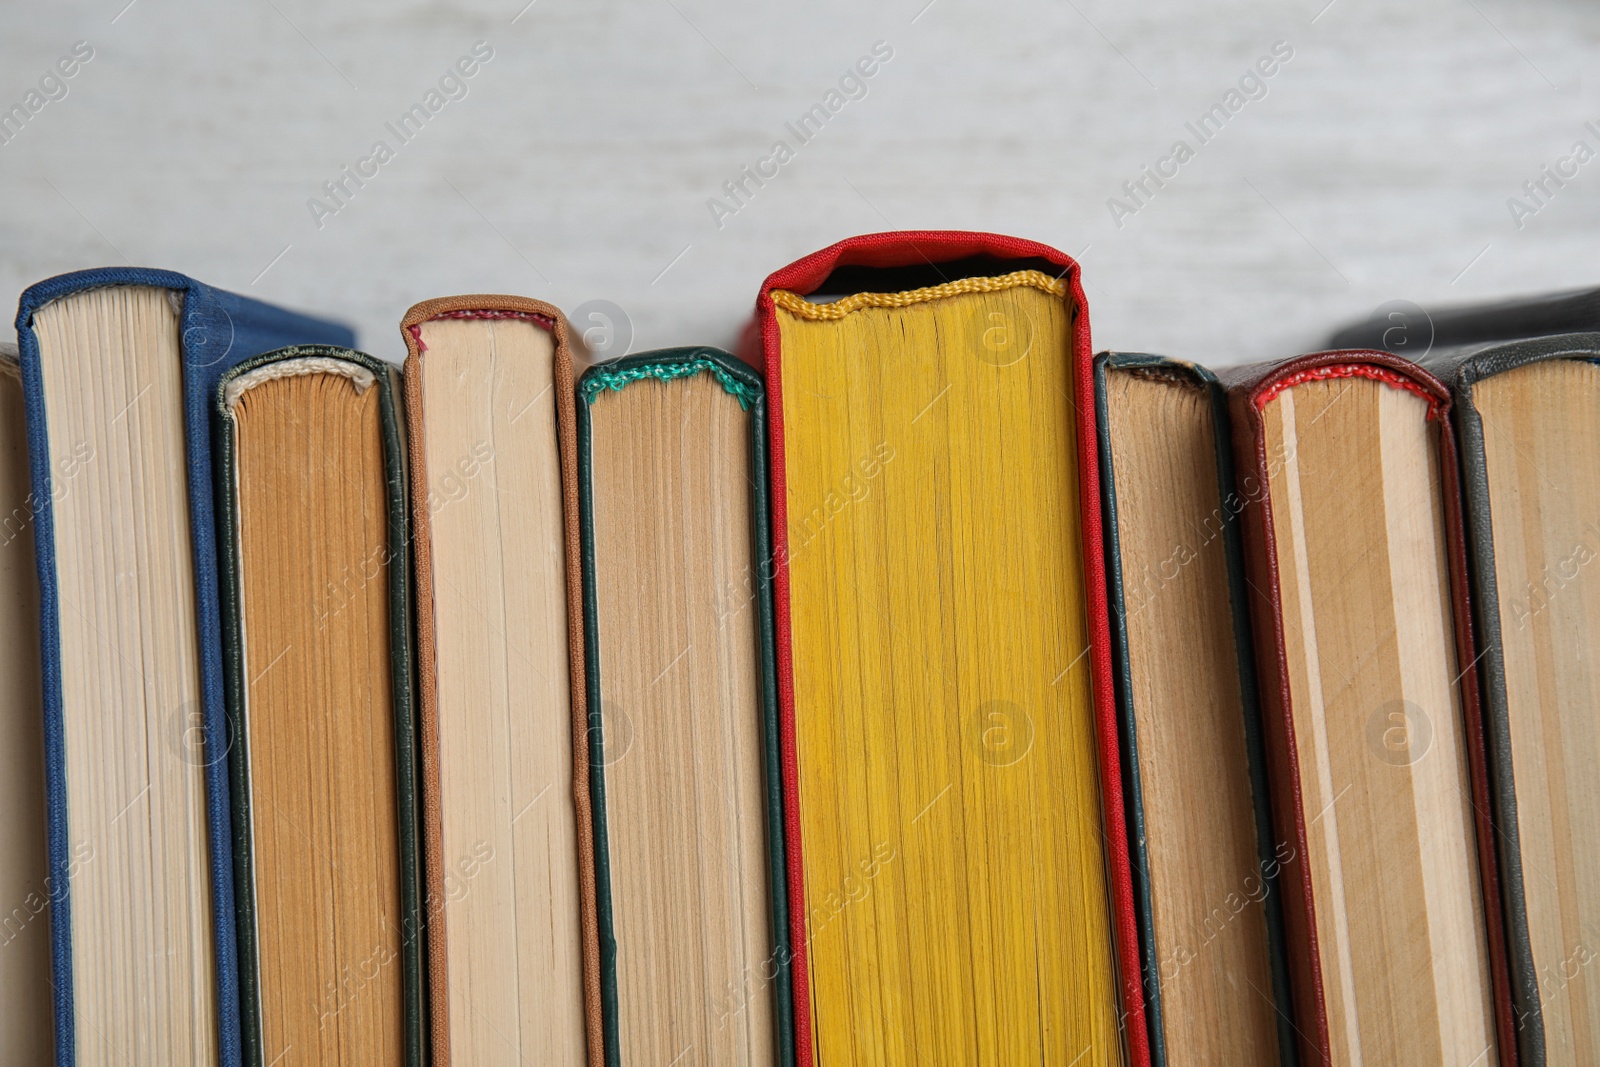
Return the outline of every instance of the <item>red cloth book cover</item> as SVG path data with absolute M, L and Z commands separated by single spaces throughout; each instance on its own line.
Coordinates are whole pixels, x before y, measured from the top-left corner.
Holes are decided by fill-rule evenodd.
M 923 268 L 978 257 L 1000 261 L 1002 274 L 1007 260 L 1049 265 L 1066 286 L 1072 309 L 1070 347 L 1077 424 L 1072 437 L 1076 444 L 1079 479 L 1078 521 L 1081 525 L 1093 701 L 1114 942 L 1112 948 L 1119 986 L 1123 1036 L 1134 1067 L 1147 1067 L 1149 1058 L 1120 773 L 1103 550 L 1089 318 L 1076 262 L 1056 249 L 1031 241 L 985 233 L 914 231 L 865 235 L 841 241 L 773 273 L 764 281 L 757 299 L 755 319 L 745 333 L 740 355 L 764 370 L 770 402 L 769 437 L 771 464 L 776 653 L 786 832 L 789 849 L 788 885 L 797 1064 L 807 1067 L 814 1061 L 811 974 L 808 964 L 807 918 L 798 787 L 788 528 L 786 410 L 783 389 L 783 354 L 773 292 L 780 289 L 802 296 L 816 292 L 831 275 L 844 268 Z

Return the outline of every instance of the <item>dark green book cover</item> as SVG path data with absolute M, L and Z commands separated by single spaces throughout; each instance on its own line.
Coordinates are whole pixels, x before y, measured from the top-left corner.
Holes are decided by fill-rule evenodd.
M 649 353 L 591 367 L 578 381 L 578 453 L 588 677 L 589 738 L 606 1062 L 618 1066 L 623 1061 L 619 969 L 644 950 L 619 935 L 618 909 L 633 908 L 637 930 L 647 902 L 617 898 L 617 796 L 608 807 L 608 779 L 629 770 L 630 751 L 684 726 L 666 721 L 675 705 L 666 698 L 627 708 L 613 694 L 619 657 L 641 657 L 644 626 L 623 625 L 603 634 L 605 617 L 654 610 L 682 616 L 706 608 L 707 590 L 678 585 L 707 564 L 686 562 L 680 572 L 678 558 L 704 556 L 712 546 L 689 542 L 677 547 L 683 556 L 662 562 L 658 545 L 633 541 L 621 548 L 624 532 L 597 526 L 597 512 L 626 527 L 626 535 L 678 536 L 661 532 L 663 522 L 675 531 L 689 521 L 683 513 L 665 517 L 652 510 L 648 492 L 622 500 L 620 487 L 595 483 L 596 415 L 626 390 L 638 394 L 655 387 L 669 439 L 629 465 L 646 483 L 673 480 L 649 465 L 695 464 L 697 469 L 745 467 L 749 481 L 748 571 L 727 589 L 715 591 L 719 624 L 750 626 L 760 675 L 748 708 L 730 707 L 727 712 L 759 737 L 760 812 L 767 853 L 758 865 L 767 884 L 769 943 L 740 988 L 704 990 L 704 1008 L 724 1020 L 750 1009 L 749 986 L 763 986 L 773 1008 L 774 1063 L 794 1064 L 784 830 L 773 631 L 765 398 L 761 375 L 727 353 L 707 348 L 678 348 Z M 720 404 L 738 403 L 743 431 L 714 442 L 697 436 L 689 409 L 670 408 L 685 379 L 700 377 L 715 381 Z M 597 542 L 606 546 L 611 566 L 626 566 L 636 585 L 628 596 L 617 582 L 600 582 Z M 633 795 L 659 796 L 661 804 L 678 784 L 663 778 L 634 784 Z M 650 417 L 614 416 L 608 423 L 613 435 L 624 434 Z M 696 885 L 651 882 L 661 896 L 697 892 Z M 657 857 L 666 866 L 684 859 L 660 854 L 681 844 L 655 842 Z M 654 965 L 647 959 L 633 969 L 648 982 L 656 981 Z M 707 751 L 728 743 L 723 737 L 698 738 Z M 684 1058 L 710 1063 L 711 1050 L 699 1049 Z M 641 829 L 630 826 L 636 863 Z M 746 440 L 744 457 L 733 457 L 739 435 Z M 668 1019 L 662 1025 L 673 1030 L 689 1021 Z M 702 668 L 722 676 L 726 663 Z M 722 456 L 705 456 L 706 448 L 722 447 Z M 675 660 L 666 663 L 663 674 L 682 666 Z M 691 509 L 696 505 L 679 498 L 674 506 Z M 704 935 L 697 925 L 689 942 Z M 754 618 L 738 621 L 748 607 Z
M 333 1001 L 321 1010 L 339 1010 L 360 995 L 367 968 L 399 966 L 403 1033 L 401 1037 L 405 1067 L 421 1067 L 426 1060 L 422 922 L 420 899 L 416 730 L 413 695 L 411 563 L 398 369 L 363 353 L 331 345 L 303 345 L 280 349 L 243 362 L 220 378 L 213 406 L 225 693 L 228 722 L 236 914 L 237 918 L 243 1059 L 246 1067 L 270 1067 L 272 1059 L 264 1045 L 254 818 L 251 773 L 249 687 L 269 665 L 247 663 L 244 616 L 238 454 L 234 405 L 242 378 L 311 372 L 292 368 L 344 366 L 348 373 L 368 375 L 377 392 L 387 541 L 380 556 L 387 594 L 394 771 L 400 911 L 398 958 L 385 955 L 375 961 L 346 961 L 337 990 L 317 992 Z M 309 513 L 297 517 L 320 532 L 324 516 Z M 319 857 L 337 877 L 338 857 Z M 330 596 L 342 576 L 330 574 Z
M 1168 1033 L 1162 993 L 1164 963 L 1156 943 L 1147 816 L 1141 767 L 1133 665 L 1128 626 L 1129 612 L 1148 605 L 1135 605 L 1128 591 L 1136 585 L 1135 576 L 1125 575 L 1122 543 L 1126 518 L 1119 513 L 1107 379 L 1114 372 L 1144 373 L 1203 393 L 1210 410 L 1219 498 L 1207 521 L 1214 519 L 1226 566 L 1232 624 L 1231 639 L 1236 655 L 1247 767 L 1214 768 L 1212 772 L 1248 775 L 1255 826 L 1255 843 L 1265 919 L 1272 988 L 1257 993 L 1270 996 L 1276 1009 L 1279 1062 L 1287 1067 L 1297 1063 L 1287 965 L 1284 957 L 1283 923 L 1265 757 L 1262 739 L 1239 521 L 1244 506 L 1234 476 L 1225 393 L 1214 374 L 1199 365 L 1162 356 L 1137 353 L 1105 352 L 1096 356 L 1093 367 L 1096 403 L 1115 696 L 1121 739 L 1120 759 L 1152 1067 L 1166 1067 L 1170 1050 L 1184 1048 L 1183 1033 Z

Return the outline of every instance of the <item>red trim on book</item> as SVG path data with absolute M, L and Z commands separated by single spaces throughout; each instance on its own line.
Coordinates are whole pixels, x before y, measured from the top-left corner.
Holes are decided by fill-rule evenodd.
M 1411 393 L 1428 403 L 1427 419 L 1435 420 L 1441 410 L 1441 400 L 1411 378 L 1385 367 L 1367 363 L 1332 363 L 1304 369 L 1276 380 L 1259 392 L 1254 399 L 1257 409 L 1262 408 L 1286 390 L 1311 381 L 1358 377 L 1374 380 Z
M 1100 764 L 1100 783 L 1114 914 L 1113 932 L 1123 1001 L 1122 1025 L 1133 1067 L 1149 1066 L 1149 1047 L 1122 797 L 1117 720 L 1114 705 L 1108 608 L 1101 525 L 1096 417 L 1093 403 L 1092 356 L 1088 312 L 1076 261 L 1055 249 L 1032 241 L 992 234 L 951 231 L 910 231 L 867 235 L 846 239 L 770 274 L 759 291 L 754 322 L 740 345 L 748 362 L 764 368 L 768 398 L 776 645 L 789 890 L 796 1056 L 798 1067 L 810 1067 L 814 1063 L 795 734 L 787 525 L 786 466 L 779 330 L 771 291 L 779 288 L 806 296 L 840 266 L 893 267 L 946 262 L 984 254 L 1005 259 L 1040 258 L 1060 267 L 1073 301 L 1072 351 L 1079 461 L 1079 488 L 1088 635 Z
M 434 321 L 444 319 L 483 319 L 490 320 L 511 319 L 527 321 L 535 324 L 548 331 L 553 331 L 554 321 L 548 317 L 528 312 L 490 308 L 449 310 L 433 316 L 424 321 Z M 416 343 L 419 353 L 427 351 L 427 347 L 422 340 L 420 331 L 422 323 L 409 324 L 406 328 Z

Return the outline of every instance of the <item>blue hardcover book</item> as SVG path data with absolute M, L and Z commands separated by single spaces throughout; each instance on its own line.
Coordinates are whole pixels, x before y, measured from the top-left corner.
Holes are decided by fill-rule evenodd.
M 226 726 L 213 487 L 211 406 L 221 374 L 249 357 L 294 343 L 354 344 L 352 331 L 203 285 L 176 272 L 111 267 L 62 275 L 23 292 L 16 321 L 25 401 L 39 579 L 56 1063 L 241 1063 Z

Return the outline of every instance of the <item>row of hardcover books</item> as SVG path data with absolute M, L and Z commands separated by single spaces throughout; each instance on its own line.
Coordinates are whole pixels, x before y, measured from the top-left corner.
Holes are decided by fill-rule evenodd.
M 1600 532 L 1600 301 L 1586 294 L 1438 314 L 1390 309 L 1341 333 L 1333 350 L 1214 373 L 1178 358 L 1093 350 L 1077 263 L 1046 245 L 991 234 L 914 231 L 841 241 L 769 276 L 738 354 L 688 347 L 594 361 L 557 307 L 518 296 L 426 300 L 403 316 L 404 368 L 355 352 L 350 331 L 156 270 L 96 269 L 42 281 L 21 295 L 17 351 L 0 362 L 5 690 L 0 696 L 4 1063 L 436 1064 L 1243 1063 L 1600 1063 L 1600 672 L 1596 672 Z

